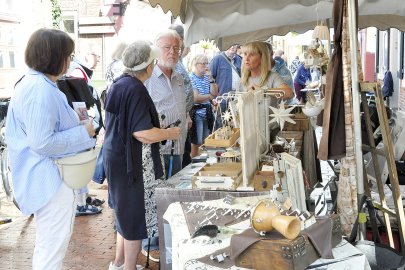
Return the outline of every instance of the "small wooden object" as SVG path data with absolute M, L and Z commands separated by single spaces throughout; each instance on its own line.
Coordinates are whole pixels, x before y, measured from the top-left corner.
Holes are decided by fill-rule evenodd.
M 256 192 L 257 191 L 268 191 L 273 189 L 274 181 L 275 180 L 274 171 L 257 171 L 253 179 L 253 186 Z
M 229 147 L 234 145 L 236 141 L 240 136 L 240 132 L 239 128 L 233 128 L 229 138 L 227 139 L 222 139 L 222 136 L 219 140 L 217 134 L 220 130 L 215 131 L 214 133 L 209 135 L 205 140 L 204 144 L 206 145 L 204 146 L 215 147 Z
M 242 180 L 242 167 L 241 163 L 216 163 L 211 165 L 207 164 L 198 172 L 192 177 L 192 189 L 217 190 L 236 190 Z

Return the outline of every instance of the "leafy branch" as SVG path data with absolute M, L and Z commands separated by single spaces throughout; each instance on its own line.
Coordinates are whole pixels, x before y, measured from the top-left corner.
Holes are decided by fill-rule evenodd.
M 53 28 L 58 29 L 60 29 L 61 11 L 60 5 L 58 0 L 50 0 L 52 8 L 51 10 L 52 12 L 52 22 Z

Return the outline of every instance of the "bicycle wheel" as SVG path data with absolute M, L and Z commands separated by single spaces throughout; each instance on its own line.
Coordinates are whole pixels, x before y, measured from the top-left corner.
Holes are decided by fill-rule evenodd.
M 4 148 L 1 154 L 1 174 L 3 185 L 4 190 L 9 201 L 14 203 L 17 208 L 19 209 L 18 203 L 16 201 L 14 195 L 13 188 L 13 184 L 9 163 L 8 152 L 7 148 Z

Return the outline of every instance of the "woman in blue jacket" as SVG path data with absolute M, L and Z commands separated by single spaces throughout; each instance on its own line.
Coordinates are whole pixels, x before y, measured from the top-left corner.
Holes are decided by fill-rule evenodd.
M 305 103 L 306 101 L 306 93 L 301 91 L 301 90 L 305 88 L 307 84 L 309 84 L 312 80 L 312 78 L 309 65 L 308 65 L 304 62 L 299 67 L 294 80 L 294 85 L 296 96 L 296 97 L 300 102 Z

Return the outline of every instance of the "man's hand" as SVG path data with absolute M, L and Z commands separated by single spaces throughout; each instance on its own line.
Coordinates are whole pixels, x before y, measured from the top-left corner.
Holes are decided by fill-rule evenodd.
M 181 131 L 179 127 L 173 127 L 171 128 L 167 128 L 166 130 L 168 135 L 167 139 L 171 140 L 175 140 L 179 138 L 180 134 Z

